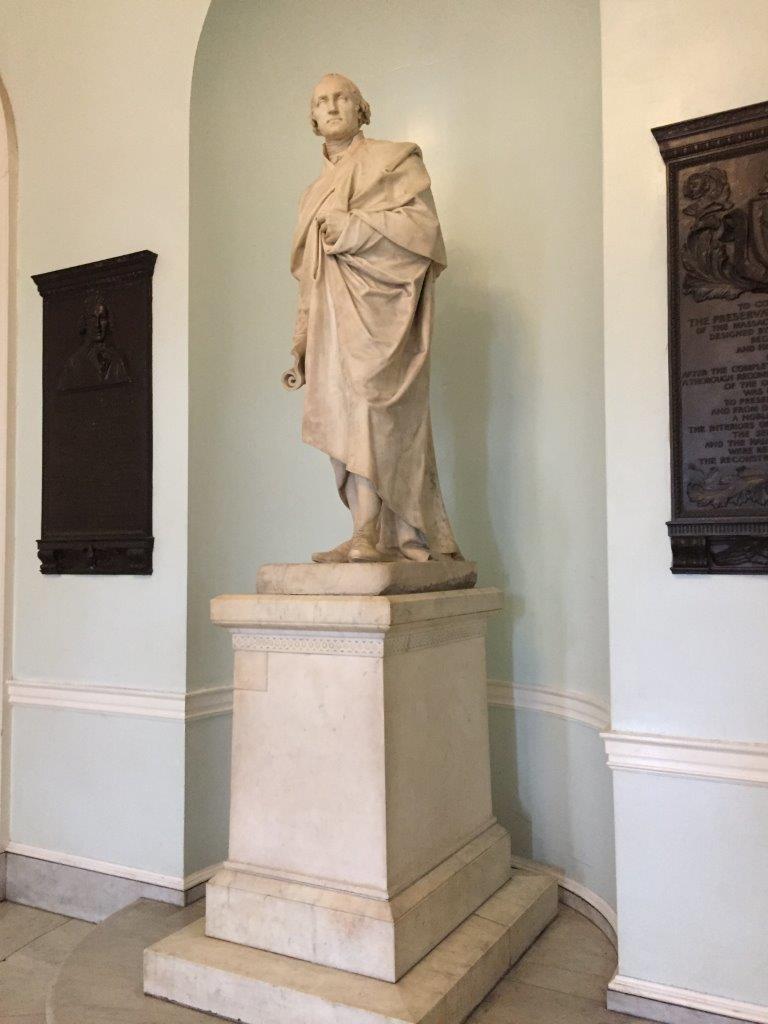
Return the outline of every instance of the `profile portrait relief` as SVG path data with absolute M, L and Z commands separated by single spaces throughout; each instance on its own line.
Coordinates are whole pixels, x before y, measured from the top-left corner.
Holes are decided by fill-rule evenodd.
M 321 174 L 301 195 L 290 268 L 299 284 L 299 302 L 292 347 L 293 367 L 282 376 L 286 388 L 305 388 L 302 439 L 330 456 L 340 499 L 351 510 L 352 535 L 333 549 L 312 554 L 315 562 L 372 562 L 404 559 L 417 562 L 462 558 L 445 509 L 438 478 L 429 407 L 430 352 L 436 279 L 446 266 L 446 254 L 428 174 L 416 143 L 369 140 L 362 131 L 371 120 L 371 109 L 356 85 L 343 75 L 329 74 L 320 80 L 311 96 L 310 127 L 323 141 Z
M 58 377 L 57 390 L 68 391 L 97 388 L 131 382 L 126 356 L 116 346 L 112 337 L 113 326 L 111 312 L 100 294 L 86 297 L 78 328 L 78 332 L 82 340 L 65 364 Z

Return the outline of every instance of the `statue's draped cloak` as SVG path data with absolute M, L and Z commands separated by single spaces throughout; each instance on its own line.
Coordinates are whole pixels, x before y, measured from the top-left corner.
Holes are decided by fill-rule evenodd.
M 369 479 L 382 500 L 381 544 L 396 547 L 392 512 L 420 531 L 433 557 L 450 557 L 458 551 L 446 513 L 438 481 L 429 412 L 429 361 L 435 278 L 446 265 L 444 244 L 430 188 L 430 182 L 417 145 L 369 140 L 359 134 L 335 165 L 326 158 L 323 173 L 302 195 L 290 269 L 301 285 L 293 353 L 305 355 L 306 388 L 302 440 L 328 454 L 344 468 L 336 474 L 340 495 L 346 504 L 344 489 L 347 472 Z M 335 209 L 352 214 L 336 244 L 326 244 L 317 224 L 318 215 Z

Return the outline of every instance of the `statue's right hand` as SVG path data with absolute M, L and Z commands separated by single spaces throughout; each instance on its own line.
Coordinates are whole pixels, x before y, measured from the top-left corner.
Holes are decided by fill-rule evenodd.
M 288 390 L 297 390 L 303 386 L 306 382 L 304 363 L 303 357 L 296 359 L 292 367 L 281 375 L 282 386 Z

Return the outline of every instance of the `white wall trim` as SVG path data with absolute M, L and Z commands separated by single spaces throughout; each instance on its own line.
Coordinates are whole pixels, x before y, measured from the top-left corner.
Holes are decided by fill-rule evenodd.
M 22 856 L 127 879 L 176 890 L 185 891 L 208 880 L 220 868 L 220 864 L 213 865 L 184 876 L 171 876 L 110 862 L 106 862 L 58 851 L 54 851 L 11 841 L 7 844 L 6 853 Z
M 726 741 L 611 731 L 601 734 L 605 742 L 608 764 L 611 769 L 682 776 L 755 785 L 768 785 L 768 743 Z
M 10 679 L 6 685 L 9 705 L 14 706 L 32 706 L 75 710 L 83 712 L 184 721 L 196 720 L 229 713 L 232 709 L 233 693 L 231 684 L 187 692 L 179 692 L 126 688 L 74 682 Z
M 511 858 L 512 866 L 548 876 L 556 879 L 560 887 L 577 896 L 591 906 L 608 924 L 615 934 L 617 927 L 617 915 L 615 909 L 602 897 L 579 882 L 565 875 L 562 870 L 516 855 Z
M 488 681 L 488 703 L 493 706 L 520 708 L 545 713 L 587 725 L 599 730 L 607 729 L 610 724 L 610 713 L 607 705 L 596 699 L 576 691 L 558 690 L 537 686 L 532 686 L 493 680 Z
M 230 682 L 213 687 L 191 691 L 186 694 L 185 719 L 189 721 L 218 716 L 232 713 L 234 691 L 232 682 Z
M 231 713 L 233 700 L 233 688 L 231 682 L 204 689 L 182 692 L 106 686 L 99 684 L 59 681 L 9 679 L 6 684 L 9 705 L 48 707 L 104 714 L 123 715 L 185 721 L 195 720 Z M 493 706 L 514 707 L 541 712 L 584 724 L 599 730 L 607 729 L 610 719 L 608 707 L 596 699 L 575 691 L 567 691 L 489 680 L 487 690 L 489 704 Z
M 743 1020 L 760 1024 L 768 1024 L 768 1006 L 742 1002 L 727 998 L 623 976 L 617 973 L 609 983 L 608 987 L 609 991 L 719 1015 L 737 1020 Z

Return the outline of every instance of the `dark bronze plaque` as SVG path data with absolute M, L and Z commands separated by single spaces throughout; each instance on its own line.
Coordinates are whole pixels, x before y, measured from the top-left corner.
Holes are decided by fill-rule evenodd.
M 152 382 L 151 377 L 152 277 L 157 254 L 146 251 L 33 276 L 43 300 L 43 426 L 42 537 L 37 543 L 42 572 L 48 574 L 148 574 L 152 572 Z
M 660 128 L 653 131 L 667 166 L 672 517 L 668 524 L 674 573 L 768 573 L 768 102 Z

